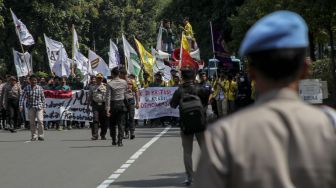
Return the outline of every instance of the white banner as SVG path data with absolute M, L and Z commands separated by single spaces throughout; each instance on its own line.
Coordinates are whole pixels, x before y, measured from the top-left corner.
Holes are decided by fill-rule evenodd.
M 87 109 L 88 91 L 83 90 L 65 91 L 59 91 L 45 90 L 46 104 L 46 108 L 44 114 L 44 121 L 57 121 L 62 120 L 83 121 L 87 121 L 92 122 L 93 118 L 91 105 L 88 110 L 88 107 Z M 25 116 L 28 117 L 28 115 Z
M 305 101 L 309 103 L 316 104 L 320 104 L 323 102 L 322 85 L 319 79 L 304 79 L 306 80 L 301 80 L 299 84 L 299 93 L 302 99 Z
M 168 116 L 179 117 L 179 111 L 178 109 L 174 109 L 170 107 L 170 101 L 177 87 L 150 87 L 148 88 L 142 89 L 138 92 L 140 92 L 140 96 L 139 109 L 135 109 L 135 119 L 151 119 Z

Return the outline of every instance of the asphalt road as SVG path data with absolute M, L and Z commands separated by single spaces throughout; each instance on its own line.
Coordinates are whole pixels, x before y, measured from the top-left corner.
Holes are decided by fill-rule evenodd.
M 179 135 L 179 128 L 136 128 L 136 138 L 133 140 L 125 140 L 123 147 L 111 146 L 111 139 L 91 141 L 90 129 L 59 131 L 50 130 L 45 132 L 45 141 L 40 141 L 30 142 L 30 132 L 25 130 L 19 131 L 16 133 L 10 133 L 6 131 L 0 130 L 0 188 L 98 188 L 109 187 L 113 188 L 150 187 L 163 188 L 182 187 L 181 183 L 185 179 L 183 162 L 181 141 Z M 196 140 L 194 143 L 194 162 L 196 166 L 199 154 L 199 150 Z

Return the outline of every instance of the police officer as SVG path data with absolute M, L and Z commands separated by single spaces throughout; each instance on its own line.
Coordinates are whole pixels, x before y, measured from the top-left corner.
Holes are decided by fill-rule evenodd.
M 112 69 L 111 74 L 111 78 L 112 78 L 107 84 L 107 89 L 105 102 L 105 106 L 107 115 L 109 118 L 109 122 L 110 134 L 112 138 L 112 145 L 124 146 L 122 142 L 125 125 L 125 117 L 126 113 L 125 96 L 126 95 L 128 86 L 126 81 L 122 79 L 119 78 L 119 68 L 115 67 L 117 68 Z M 117 136 L 116 129 L 118 126 L 118 139 L 117 141 Z
M 95 78 L 96 82 L 94 83 L 96 84 L 91 87 L 90 86 L 88 104 L 92 106 L 93 116 L 93 123 L 91 127 L 92 136 L 91 140 L 97 140 L 98 138 L 98 131 L 100 125 L 101 130 L 100 134 L 101 138 L 101 140 L 106 140 L 106 136 L 107 128 L 106 119 L 105 102 L 105 98 L 107 89 L 106 85 L 102 82 L 104 78 L 102 73 L 98 73 Z
M 21 90 L 20 86 L 17 82 L 17 81 L 16 77 L 12 76 L 11 75 L 9 84 L 6 85 L 3 90 L 3 108 L 7 111 L 9 112 L 9 123 L 10 127 L 9 129 L 12 133 L 16 132 L 17 127 L 18 129 L 19 107 L 19 99 L 21 94 Z
M 205 134 L 205 142 L 196 177 L 195 188 L 227 188 L 231 187 L 240 188 L 252 187 L 265 188 L 322 188 L 336 188 L 336 136 L 332 118 L 327 115 L 336 113 L 331 110 L 324 112 L 319 108 L 308 105 L 299 98 L 298 93 L 299 80 L 305 77 L 308 71 L 308 64 L 305 60 L 306 52 L 308 45 L 308 28 L 302 17 L 295 13 L 288 11 L 277 11 L 266 16 L 257 22 L 247 33 L 240 48 L 240 56 L 247 56 L 249 60 L 249 75 L 255 82 L 256 89 L 259 93 L 259 97 L 254 105 L 218 122 L 207 130 Z
M 127 112 L 125 117 L 126 119 L 125 134 L 124 138 L 126 139 L 131 138 L 129 139 L 134 139 L 135 137 L 134 130 L 135 132 L 135 119 L 134 121 L 135 108 L 139 108 L 139 94 L 138 87 L 137 87 L 135 79 L 133 79 L 133 75 L 129 75 L 129 77 L 127 77 L 127 73 L 126 69 L 122 69 L 120 72 L 120 78 L 126 80 L 127 82 L 128 87 L 127 92 L 125 97 L 125 101 L 127 109 Z
M 183 82 L 178 89 L 174 93 L 170 105 L 173 109 L 178 107 L 182 98 L 184 94 L 193 94 L 197 95 L 200 99 L 202 103 L 203 107 L 203 113 L 205 113 L 205 109 L 208 103 L 209 93 L 205 88 L 195 84 L 195 70 L 188 68 L 181 68 L 181 73 Z M 192 183 L 193 177 L 193 171 L 192 154 L 193 142 L 195 136 L 200 147 L 202 144 L 204 139 L 203 132 L 199 132 L 190 134 L 186 134 L 181 131 L 181 137 L 183 150 L 184 164 L 187 178 L 183 184 L 188 186 Z M 180 125 L 183 123 L 180 121 Z

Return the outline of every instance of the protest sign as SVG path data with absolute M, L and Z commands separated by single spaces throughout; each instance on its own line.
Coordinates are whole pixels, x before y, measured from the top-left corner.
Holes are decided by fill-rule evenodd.
M 68 91 L 56 90 L 58 91 L 50 90 L 45 90 L 44 92 L 46 100 L 46 107 L 44 113 L 44 121 L 56 121 L 60 120 L 83 121 L 87 121 L 91 122 L 93 119 L 92 110 L 91 106 L 87 107 L 88 91 L 80 90 Z M 26 117 L 28 117 L 27 110 L 26 111 Z
M 175 87 L 152 87 L 148 88 L 142 89 L 138 92 L 140 92 L 140 96 L 139 109 L 135 109 L 135 119 L 151 119 L 168 116 L 179 117 L 179 111 L 180 110 L 171 108 L 169 103 L 173 95 L 173 94 L 177 88 Z
M 319 79 L 304 79 L 306 80 L 301 80 L 299 84 L 299 93 L 302 99 L 307 102 L 313 104 L 320 104 L 324 101 L 322 101 L 323 97 L 322 90 L 322 85 Z

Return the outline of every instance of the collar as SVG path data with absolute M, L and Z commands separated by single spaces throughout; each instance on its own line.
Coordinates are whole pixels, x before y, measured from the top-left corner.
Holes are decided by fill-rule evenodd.
M 261 104 L 266 103 L 272 100 L 282 99 L 287 100 L 301 100 L 297 92 L 294 91 L 290 89 L 286 88 L 281 88 L 283 89 L 278 89 L 272 90 L 264 94 L 257 99 L 256 104 Z

